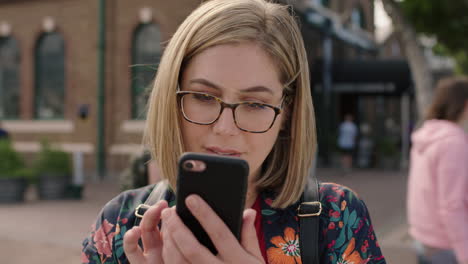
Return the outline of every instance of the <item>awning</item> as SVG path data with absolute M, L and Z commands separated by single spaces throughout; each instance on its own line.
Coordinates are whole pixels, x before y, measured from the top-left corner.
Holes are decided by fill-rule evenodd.
M 385 60 L 368 59 L 364 60 L 342 60 L 333 62 L 331 68 L 332 81 L 333 85 L 340 84 L 382 84 L 380 85 L 367 85 L 355 86 L 356 92 L 369 93 L 373 92 L 378 93 L 400 93 L 409 89 L 412 84 L 411 72 L 407 61 L 403 60 Z M 312 82 L 319 85 L 322 81 L 323 71 L 323 62 L 320 58 L 312 62 L 311 70 Z M 338 91 L 344 92 L 348 90 L 352 93 L 351 86 L 337 85 Z M 386 84 L 390 84 L 395 88 L 392 89 Z

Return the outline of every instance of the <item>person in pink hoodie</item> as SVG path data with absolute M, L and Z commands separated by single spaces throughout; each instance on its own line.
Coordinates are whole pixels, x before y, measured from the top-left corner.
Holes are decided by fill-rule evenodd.
M 422 126 L 413 133 L 408 188 L 408 215 L 410 235 L 414 238 L 419 246 L 418 256 L 421 264 L 450 264 L 454 263 L 463 264 L 468 264 L 468 78 L 457 77 L 441 80 L 436 88 L 433 102 Z

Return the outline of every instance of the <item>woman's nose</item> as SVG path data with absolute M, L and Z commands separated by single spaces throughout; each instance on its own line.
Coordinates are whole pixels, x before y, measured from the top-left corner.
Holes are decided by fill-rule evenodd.
M 233 109 L 229 108 L 224 108 L 217 121 L 213 124 L 213 128 L 214 132 L 218 134 L 229 135 L 234 135 L 238 134 L 241 130 L 239 129 L 235 123 L 234 114 Z

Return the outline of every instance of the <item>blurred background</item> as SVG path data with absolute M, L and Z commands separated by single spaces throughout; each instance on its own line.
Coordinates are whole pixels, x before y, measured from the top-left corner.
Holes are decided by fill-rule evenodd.
M 20 164 L 32 170 L 20 172 L 27 181 L 20 188 L 25 193 L 13 203 L 1 203 L 0 214 L 7 220 L 0 228 L 0 252 L 12 258 L 8 263 L 28 263 L 32 261 L 21 252 L 32 250 L 34 263 L 65 263 L 78 262 L 81 242 L 101 207 L 123 188 L 122 172 L 135 169 L 132 161 L 144 152 L 141 142 L 145 121 L 145 103 L 165 45 L 185 17 L 200 4 L 201 0 L 142 0 L 136 1 L 112 0 L 0 0 L 0 128 L 7 132 Z M 311 87 L 316 113 L 319 150 L 316 164 L 318 179 L 346 184 L 360 193 L 368 203 L 384 253 L 390 263 L 416 263 L 406 231 L 405 206 L 406 181 L 411 132 L 417 127 L 425 108 L 430 102 L 435 82 L 442 77 L 468 73 L 468 0 L 439 1 L 435 0 L 276 0 L 292 6 L 300 22 L 311 71 Z M 337 141 L 340 126 L 346 115 L 351 115 L 357 130 L 356 147 L 352 155 L 353 170 L 343 174 Z M 46 189 L 53 185 L 37 175 L 40 168 L 59 163 L 66 164 L 53 169 L 58 174 L 65 174 L 65 190 L 48 196 Z M 155 182 L 147 177 L 144 181 Z

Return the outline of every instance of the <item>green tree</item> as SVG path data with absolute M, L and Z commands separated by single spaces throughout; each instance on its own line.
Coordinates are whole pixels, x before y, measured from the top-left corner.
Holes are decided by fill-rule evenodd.
M 381 0 L 384 8 L 391 19 L 396 33 L 400 36 L 405 51 L 405 55 L 409 63 L 415 86 L 418 118 L 420 118 L 431 101 L 434 83 L 429 64 L 419 43 L 418 34 L 422 34 L 433 36 L 437 39 L 439 52 L 453 56 L 457 61 L 459 71 L 464 74 L 468 73 L 468 33 L 468 0 L 452 0 L 448 1 L 438 0 Z
M 457 62 L 459 71 L 464 74 L 468 74 L 468 63 L 467 59 L 468 53 L 468 0 L 452 0 L 448 1 L 434 0 L 406 0 L 399 2 L 404 14 L 417 32 L 422 33 L 426 35 L 433 36 L 437 39 L 438 47 L 436 51 L 440 54 L 449 55 L 453 56 Z

